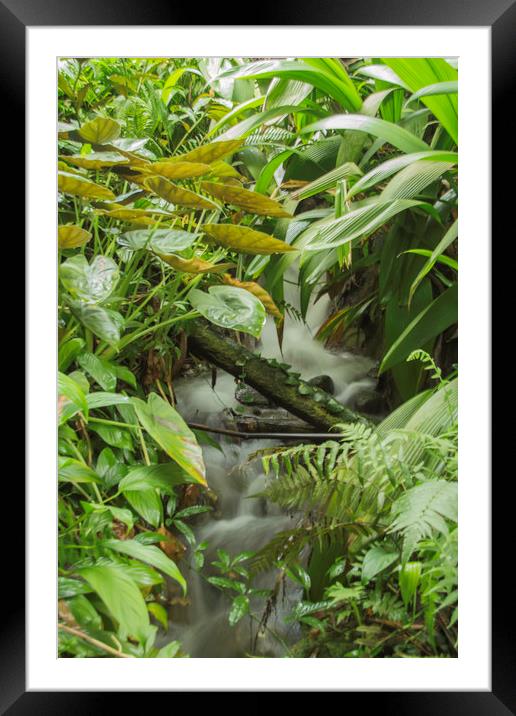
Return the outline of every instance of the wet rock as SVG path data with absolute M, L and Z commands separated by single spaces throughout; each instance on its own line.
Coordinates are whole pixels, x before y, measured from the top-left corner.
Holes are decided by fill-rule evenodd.
M 375 391 L 367 391 L 358 395 L 354 402 L 354 408 L 359 412 L 371 415 L 383 414 L 387 409 L 385 401 L 382 395 Z
M 265 407 L 273 404 L 264 396 L 263 396 L 255 389 L 243 383 L 239 383 L 235 391 L 235 397 L 238 402 L 244 405 L 249 406 Z
M 335 391 L 335 387 L 332 378 L 328 375 L 319 375 L 312 378 L 308 381 L 308 384 L 321 389 L 328 393 L 333 395 Z

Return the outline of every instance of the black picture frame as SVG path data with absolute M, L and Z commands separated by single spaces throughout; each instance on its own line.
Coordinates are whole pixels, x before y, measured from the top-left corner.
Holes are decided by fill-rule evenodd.
M 491 28 L 492 48 L 492 178 L 498 177 L 506 163 L 514 161 L 507 142 L 513 123 L 508 101 L 514 96 L 516 9 L 516 0 L 492 0 L 488 3 L 472 0 L 370 0 L 366 3 L 321 0 L 315 5 L 299 1 L 285 0 L 269 10 L 269 3 L 260 3 L 258 22 L 253 18 L 249 25 L 357 26 L 482 26 Z M 9 172 L 3 173 L 9 185 L 4 192 L 12 192 L 14 173 L 18 172 L 18 188 L 24 183 L 20 124 L 25 114 L 25 31 L 27 27 L 46 26 L 137 25 L 194 25 L 195 11 L 189 13 L 175 4 L 154 0 L 139 2 L 128 0 L 45 0 L 0 0 L 0 75 L 3 88 L 3 109 L 0 114 L 5 124 L 3 153 Z M 382 713 L 411 714 L 457 714 L 500 716 L 516 712 L 516 642 L 508 563 L 515 562 L 508 553 L 512 542 L 512 503 L 507 498 L 503 471 L 492 485 L 493 514 L 492 527 L 492 692 L 347 692 L 342 703 L 348 710 L 360 702 L 360 708 L 377 708 Z M 1 612 L 3 621 L 0 642 L 0 712 L 16 716 L 23 714 L 97 714 L 103 712 L 103 705 L 113 693 L 25 692 L 25 616 L 21 586 L 24 582 L 24 566 L 22 562 L 23 536 L 17 524 L 14 545 L 9 541 L 2 552 L 7 565 L 3 567 L 4 585 L 9 597 Z M 502 223 L 513 192 L 512 182 L 499 182 L 492 194 L 493 237 L 504 238 Z M 242 18 L 241 7 L 225 4 L 223 13 L 219 4 L 202 7 L 203 26 L 233 25 L 246 23 L 220 23 L 221 19 Z M 24 502 L 23 481 L 10 478 L 8 503 L 20 505 Z M 497 428 L 492 437 L 492 455 L 504 442 L 503 430 Z M 133 709 L 138 701 L 136 694 L 131 694 Z M 18 217 L 16 223 L 18 237 L 21 229 Z M 513 479 L 508 472 L 505 483 Z M 503 284 L 502 269 L 498 281 Z M 16 402 L 20 402 L 18 386 Z M 493 321 L 498 312 L 493 310 Z

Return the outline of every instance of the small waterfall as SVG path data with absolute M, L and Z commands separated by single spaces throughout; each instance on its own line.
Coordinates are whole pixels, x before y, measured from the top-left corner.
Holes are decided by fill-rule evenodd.
M 221 450 L 208 446 L 203 448 L 209 486 L 218 496 L 218 510 L 195 529 L 198 542 L 208 541 L 204 573 L 210 573 L 210 562 L 217 558 L 217 549 L 223 549 L 233 556 L 244 551 L 256 551 L 265 545 L 278 532 L 295 526 L 297 520 L 261 498 L 250 498 L 263 489 L 265 482 L 260 459 L 248 459 L 255 451 L 279 444 L 269 440 L 253 440 L 235 441 L 225 437 L 218 440 Z M 292 642 L 298 636 L 295 625 L 285 625 L 283 618 L 301 597 L 301 589 L 292 584 L 282 595 L 264 633 L 256 637 L 257 624 L 246 617 L 233 628 L 228 623 L 230 599 L 194 570 L 186 571 L 187 556 L 181 565 L 189 585 L 189 606 L 173 618 L 169 635 L 181 641 L 184 650 L 193 657 L 242 657 L 251 652 L 254 641 L 258 656 L 278 657 L 285 653 L 284 643 Z M 322 344 L 314 339 L 315 332 L 328 314 L 328 298 L 323 298 L 309 309 L 306 324 L 287 317 L 285 322 L 282 354 L 278 344 L 274 322 L 268 318 L 258 349 L 265 357 L 274 357 L 291 365 L 306 380 L 321 374 L 330 376 L 334 384 L 336 398 L 345 404 L 350 404 L 358 393 L 374 388 L 376 381 L 366 376 L 373 363 L 369 359 L 344 352 L 334 353 L 325 350 Z M 209 374 L 177 381 L 178 408 L 185 419 L 220 428 L 224 410 L 238 406 L 235 396 L 235 378 L 219 369 L 214 389 Z M 258 588 L 272 588 L 274 581 L 274 574 L 263 574 L 254 582 Z M 285 300 L 295 305 L 295 297 L 290 291 Z M 256 606 L 264 606 L 262 600 Z

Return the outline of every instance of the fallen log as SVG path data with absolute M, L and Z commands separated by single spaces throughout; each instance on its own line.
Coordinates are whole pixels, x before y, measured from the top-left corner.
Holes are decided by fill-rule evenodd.
M 286 409 L 291 413 L 319 429 L 327 430 L 338 423 L 359 421 L 364 422 L 365 418 L 338 402 L 328 393 L 307 383 L 289 370 L 289 366 L 259 356 L 233 341 L 220 335 L 206 323 L 199 321 L 189 325 L 189 349 L 196 355 L 221 368 L 254 388 L 264 396 Z

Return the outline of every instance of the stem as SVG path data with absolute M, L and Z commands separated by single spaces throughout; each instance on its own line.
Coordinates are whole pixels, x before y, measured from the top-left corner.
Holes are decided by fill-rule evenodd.
M 75 628 L 62 624 L 58 624 L 58 628 L 90 643 L 100 649 L 116 657 L 123 658 L 135 658 L 134 656 L 124 653 L 113 648 Z

